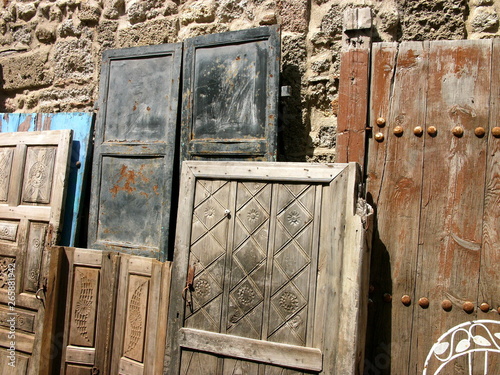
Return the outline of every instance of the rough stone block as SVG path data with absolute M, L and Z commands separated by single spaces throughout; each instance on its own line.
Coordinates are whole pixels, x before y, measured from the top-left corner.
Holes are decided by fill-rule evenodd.
M 248 6 L 248 0 L 241 0 L 237 1 L 231 0 L 222 0 L 218 2 L 218 8 L 216 12 L 217 19 L 221 22 L 229 22 L 236 19 L 243 18 L 245 11 Z
M 413 0 L 409 2 L 398 0 L 400 11 L 403 15 L 402 26 L 402 34 L 403 40 L 411 40 L 464 39 L 466 35 L 465 22 L 464 16 L 467 6 L 467 0 Z
M 193 22 L 200 23 L 207 23 L 212 22 L 215 20 L 217 4 L 214 0 L 204 0 L 196 1 L 190 0 L 182 5 L 180 9 L 180 20 L 182 25 L 187 25 Z
M 278 5 L 279 13 L 281 17 L 281 22 L 283 30 L 293 32 L 304 33 L 307 31 L 309 18 L 307 2 L 300 0 L 279 0 Z
M 51 43 L 55 40 L 56 34 L 56 28 L 55 24 L 43 24 L 43 23 L 38 25 L 37 29 L 35 30 L 35 34 L 38 40 L 43 43 L 47 44 Z
M 56 43 L 53 60 L 55 75 L 59 82 L 69 81 L 74 82 L 80 82 L 89 80 L 92 76 L 94 69 L 94 65 L 92 57 L 92 44 L 90 40 L 81 38 L 60 41 Z
M 497 29 L 499 24 L 499 19 L 498 15 L 493 7 L 480 7 L 475 9 L 472 13 L 471 19 L 471 23 L 472 31 L 477 32 L 493 31 Z
M 28 45 L 31 43 L 32 39 L 32 35 L 34 30 L 36 26 L 36 22 L 29 22 L 31 23 L 22 24 L 13 28 L 13 40 L 22 44 Z
M 46 64 L 48 60 L 48 51 L 44 49 L 34 52 L 30 52 L 19 54 L 10 55 L 0 58 L 0 64 L 3 74 L 3 90 L 19 90 L 27 88 L 35 88 L 51 84 L 53 78 L 48 67 Z
M 97 3 L 83 3 L 80 7 L 79 15 L 78 16 L 81 21 L 88 23 L 96 23 L 99 21 L 101 14 L 101 9 Z
M 16 6 L 17 17 L 25 21 L 28 21 L 35 16 L 36 12 L 36 7 L 34 3 L 17 3 Z
M 170 42 L 174 42 L 176 39 L 177 30 L 175 21 L 168 19 L 159 19 L 155 20 L 149 21 L 118 31 L 117 46 L 119 48 L 129 47 L 158 44 Z
M 144 22 L 146 19 L 146 8 L 144 4 L 145 3 L 139 2 L 131 5 L 127 12 L 128 19 L 131 24 L 135 24 L 137 23 Z

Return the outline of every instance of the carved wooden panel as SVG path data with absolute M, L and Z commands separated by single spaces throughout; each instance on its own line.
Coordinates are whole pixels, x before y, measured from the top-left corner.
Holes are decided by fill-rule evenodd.
M 177 174 L 174 170 L 174 160 L 181 60 L 181 44 L 165 44 L 160 45 L 105 51 L 103 58 L 101 76 L 99 110 L 97 117 L 92 179 L 91 205 L 89 221 L 88 244 L 90 248 L 118 251 L 160 259 L 166 259 L 169 238 L 170 212 L 172 180 Z
M 109 372 L 110 354 L 110 342 L 111 328 L 114 311 L 116 280 L 118 273 L 118 257 L 116 253 L 109 253 L 100 251 L 65 247 L 64 252 L 64 262 L 67 272 L 62 276 L 66 281 L 66 288 L 61 290 L 59 301 L 66 301 L 66 306 L 62 323 L 58 326 L 59 331 L 63 333 L 61 374 L 86 373 L 92 373 L 92 369 L 105 373 Z
M 162 263 L 155 260 L 137 256 L 121 255 L 120 270 L 117 299 L 116 316 L 112 354 L 111 373 L 130 374 L 137 374 L 160 373 L 162 368 L 165 346 L 168 302 L 170 282 L 170 262 Z
M 23 190 L 22 201 L 25 203 L 36 203 L 45 204 L 50 203 L 53 173 L 56 151 L 56 147 L 28 147 L 26 157 L 26 163 L 25 172 L 23 180 Z
M 56 243 L 59 239 L 61 220 L 61 213 L 66 191 L 72 133 L 70 129 L 62 131 L 6 133 L 0 133 L 0 322 L 0 348 L 11 350 L 11 341 L 15 343 L 14 358 L 17 373 L 44 374 L 51 373 L 50 362 L 55 347 L 52 342 L 54 327 L 53 315 L 55 303 L 54 297 L 59 261 L 58 253 L 49 251 L 47 245 Z M 8 319 L 13 317 L 16 319 L 14 332 Z M 4 368 L 10 368 L 8 364 Z
M 6 202 L 8 195 L 8 188 L 10 183 L 10 179 L 12 166 L 12 161 L 15 149 L 11 147 L 2 147 L 0 150 L 0 202 Z
M 362 211 L 355 213 L 352 208 L 358 203 L 364 208 L 363 201 L 357 202 L 356 191 L 359 175 L 355 165 L 342 164 L 319 166 L 300 164 L 184 162 L 180 206 L 193 208 L 179 212 L 176 250 L 169 316 L 169 356 L 164 370 L 171 374 L 183 373 L 204 374 L 261 373 L 353 373 L 363 348 L 361 334 L 365 306 L 359 304 L 359 293 L 366 289 L 366 255 L 362 222 L 367 217 Z M 350 303 L 355 306 L 353 314 L 338 314 L 340 307 Z M 340 337 L 344 334 L 349 335 L 351 341 Z

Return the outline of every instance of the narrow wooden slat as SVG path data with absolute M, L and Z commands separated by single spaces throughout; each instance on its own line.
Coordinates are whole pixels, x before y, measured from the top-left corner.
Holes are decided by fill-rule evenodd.
M 478 304 L 487 303 L 491 309 L 486 312 L 478 311 L 477 315 L 479 319 L 500 320 L 500 279 L 498 269 L 500 262 L 500 231 L 498 225 L 500 221 L 500 138 L 493 137 L 491 131 L 495 127 L 500 127 L 500 40 L 496 39 L 492 41 L 492 64 L 491 69 L 492 75 L 491 79 L 489 128 L 486 128 L 488 141 L 487 157 L 483 225 L 483 243 L 481 255 L 481 266 L 478 299 Z M 500 360 L 498 356 L 490 355 L 488 370 L 491 374 L 500 373 Z M 478 374 L 482 369 L 478 368 Z
M 341 59 L 341 66 L 339 86 L 339 109 L 337 133 L 337 152 L 336 161 L 342 163 L 353 161 L 364 165 L 366 124 L 368 101 L 368 82 L 370 53 L 369 49 L 363 49 L 361 50 L 351 50 L 343 53 Z
M 385 347 L 390 350 L 391 334 L 391 307 L 381 303 L 381 297 L 384 292 L 392 290 L 392 282 L 388 262 L 388 255 L 385 245 L 380 239 L 380 235 L 377 226 L 379 216 L 384 207 L 379 207 L 378 203 L 381 193 L 388 142 L 376 142 L 372 136 L 368 141 L 366 196 L 368 203 L 372 204 L 375 211 L 374 231 L 375 235 L 373 239 L 370 279 L 371 284 L 377 288 L 378 293 L 371 296 L 374 302 L 369 312 L 369 322 L 367 336 L 368 341 L 365 368 L 372 368 L 372 371 L 378 370 L 374 363 L 377 356 L 382 353 L 388 358 Z M 373 128 L 373 133 L 381 133 L 386 140 L 388 136 L 388 128 L 376 126 L 376 118 L 388 118 L 390 113 L 390 103 L 394 82 L 393 78 L 395 74 L 398 49 L 398 43 L 373 43 L 372 49 L 371 86 L 370 90 L 371 94 L 369 123 Z
M 65 361 L 75 363 L 82 364 L 93 365 L 95 360 L 95 348 L 76 347 L 69 345 L 66 349 L 66 354 Z
M 179 342 L 180 346 L 185 348 L 203 351 L 225 356 L 257 361 L 270 364 L 277 365 L 310 371 L 322 371 L 322 354 L 319 349 L 302 347 L 275 343 L 204 331 L 185 328 L 180 329 Z
M 474 136 L 474 130 L 488 122 L 488 112 L 491 68 L 491 41 L 462 41 L 458 44 L 450 41 L 436 41 L 431 44 L 429 56 L 429 71 L 426 126 L 436 126 L 438 132 L 434 137 L 425 133 L 424 172 L 418 257 L 415 299 L 426 297 L 431 303 L 426 310 L 415 304 L 411 354 L 409 368 L 421 373 L 428 352 L 440 335 L 456 325 L 475 318 L 475 313 L 469 315 L 461 308 L 466 300 L 477 306 L 477 295 L 480 267 L 480 250 L 482 242 L 482 226 L 487 139 Z M 440 304 L 445 299 L 451 300 L 454 306 L 451 311 L 445 313 Z M 455 368 L 468 368 L 467 356 L 456 359 Z M 457 126 L 463 127 L 463 137 L 453 136 L 452 129 Z
M 347 9 L 344 11 L 343 30 L 343 50 L 341 57 L 339 88 L 339 107 L 337 133 L 336 163 L 357 162 L 363 167 L 365 159 L 365 138 L 367 123 L 369 88 L 370 54 L 372 17 L 370 8 Z
M 248 164 L 243 162 L 238 163 L 226 162 L 221 162 L 217 164 L 206 162 L 196 162 L 196 164 L 185 162 L 192 172 L 198 178 L 210 178 L 221 179 L 228 178 L 242 180 L 255 180 L 264 179 L 267 181 L 292 181 L 301 182 L 306 181 L 311 183 L 318 182 L 329 182 L 335 178 L 346 166 L 341 164 L 318 165 L 303 163 L 294 163 L 294 166 L 290 166 L 289 163 L 267 163 L 263 165 Z M 325 170 L 330 172 L 325 177 Z
M 384 127 L 386 136 L 384 140 L 385 158 L 370 166 L 370 176 L 378 176 L 378 181 L 370 181 L 369 190 L 377 199 L 375 203 L 377 210 L 378 236 L 374 243 L 374 254 L 386 252 L 391 264 L 385 257 L 375 260 L 378 293 L 375 297 L 377 317 L 386 324 L 377 324 L 373 334 L 375 341 L 390 343 L 391 367 L 398 373 L 403 372 L 408 363 L 410 352 L 410 337 L 412 329 L 412 308 L 399 302 L 402 295 L 414 296 L 415 271 L 417 260 L 418 233 L 422 183 L 423 151 L 424 139 L 414 134 L 414 127 L 425 125 L 427 80 L 421 78 L 427 76 L 428 62 L 428 43 L 416 42 L 408 42 L 399 45 L 389 111 L 383 115 L 386 120 Z M 382 301 L 385 293 L 397 298 L 392 305 Z M 396 127 L 400 127 L 404 130 L 402 135 L 397 136 L 393 133 Z M 370 146 L 376 147 L 377 141 L 372 138 Z M 379 346 L 375 351 L 377 356 L 383 349 Z

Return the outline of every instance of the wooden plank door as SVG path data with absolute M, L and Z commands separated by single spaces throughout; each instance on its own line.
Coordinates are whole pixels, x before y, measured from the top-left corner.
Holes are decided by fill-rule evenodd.
M 184 162 L 183 168 L 180 203 L 170 304 L 166 372 L 170 374 L 290 374 L 294 373 L 353 374 L 359 370 L 363 344 L 360 332 L 365 311 L 362 297 L 366 280 L 366 255 L 362 217 L 355 213 L 359 172 L 355 164 L 317 165 L 294 163 L 234 163 Z M 339 313 L 348 307 L 349 314 Z
M 173 170 L 174 162 L 181 55 L 181 44 L 160 45 L 108 51 L 104 53 L 101 76 L 99 108 L 96 124 L 96 134 L 92 174 L 91 210 L 89 216 L 88 248 L 115 250 L 160 259 L 167 258 L 172 187 L 172 179 L 178 174 Z
M 275 27 L 260 27 L 253 29 L 201 36 L 187 39 L 184 43 L 182 118 L 181 131 L 181 160 L 233 160 L 237 159 L 275 161 L 277 152 L 277 135 L 280 47 L 279 30 Z
M 497 41 L 448 41 L 444 42 L 411 42 L 399 44 L 375 44 L 373 48 L 371 120 L 374 135 L 369 146 L 367 192 L 377 211 L 377 223 L 373 248 L 372 284 L 374 305 L 371 353 L 367 362 L 367 373 L 428 374 L 454 374 L 499 373 L 500 363 L 489 351 L 499 347 L 498 277 L 490 262 L 498 257 L 498 230 L 490 224 L 500 218 L 498 200 L 498 136 L 494 128 L 498 129 L 498 75 L 495 57 L 499 49 Z M 476 319 L 481 325 L 472 324 Z
M 90 159 L 91 145 L 91 138 L 93 130 L 94 113 L 76 112 L 73 113 L 50 113 L 40 114 L 34 113 L 30 114 L 8 113 L 0 114 L 0 132 L 37 131 L 58 130 L 71 129 L 73 133 L 73 140 L 71 146 L 71 157 L 66 198 L 64 205 L 64 223 L 59 244 L 65 246 L 81 246 L 82 240 L 80 233 L 84 222 L 89 212 L 85 212 L 82 202 L 89 197 L 86 192 Z
M 47 365 L 50 360 L 51 351 L 50 332 L 52 327 L 44 327 L 44 320 L 51 321 L 51 316 L 45 316 L 45 311 L 51 310 L 53 281 L 54 274 L 57 270 L 57 262 L 52 264 L 53 274 L 49 275 L 51 264 L 51 254 L 47 246 L 57 242 L 62 225 L 61 216 L 66 189 L 72 134 L 71 130 L 60 131 L 0 134 L 0 281 L 0 309 L 1 319 L 0 330 L 1 364 L 3 369 L 10 369 L 18 374 L 27 374 L 50 373 Z
M 62 355 L 59 366 L 61 374 L 81 374 L 108 373 L 111 360 L 111 345 L 110 340 L 114 318 L 114 307 L 116 296 L 116 289 L 119 264 L 118 254 L 94 250 L 64 247 L 64 276 L 66 288 L 62 289 L 59 295 L 59 302 L 65 309 L 63 317 L 60 321 L 59 332 L 63 334 L 62 347 Z
M 121 265 L 118 280 L 118 286 L 115 328 L 114 327 L 111 369 L 112 374 L 134 375 L 139 374 L 160 374 L 163 367 L 166 334 L 167 316 L 170 286 L 170 262 L 162 263 L 153 259 L 142 257 L 122 255 L 120 261 Z

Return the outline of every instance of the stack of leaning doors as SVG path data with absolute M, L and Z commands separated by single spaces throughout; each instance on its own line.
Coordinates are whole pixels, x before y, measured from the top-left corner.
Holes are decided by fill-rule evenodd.
M 362 367 L 368 260 L 366 242 L 367 208 L 358 195 L 360 175 L 357 164 L 324 164 L 249 162 L 220 162 L 188 161 L 183 163 L 174 261 L 162 263 L 154 259 L 106 251 L 60 248 L 66 254 L 67 284 L 62 304 L 65 308 L 62 373 L 165 374 L 357 374 Z

